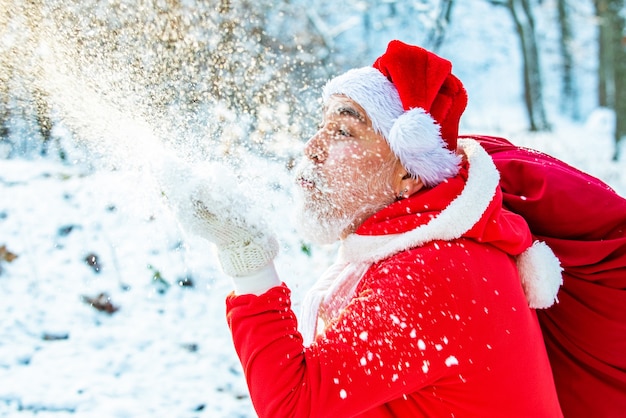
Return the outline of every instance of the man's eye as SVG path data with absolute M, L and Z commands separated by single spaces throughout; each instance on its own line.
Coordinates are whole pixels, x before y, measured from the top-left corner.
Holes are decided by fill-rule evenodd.
M 343 128 L 340 128 L 338 131 L 338 133 L 342 136 L 349 137 L 351 136 L 349 131 Z

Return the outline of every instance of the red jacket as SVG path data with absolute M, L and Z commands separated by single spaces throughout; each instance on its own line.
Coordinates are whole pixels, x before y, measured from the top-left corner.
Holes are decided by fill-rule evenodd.
M 391 205 L 370 218 L 342 244 L 341 261 L 349 263 L 367 262 L 371 264 L 337 314 L 326 321 L 326 327 L 310 346 L 305 346 L 290 304 L 290 293 L 286 286 L 273 288 L 262 295 L 230 295 L 227 300 L 227 315 L 235 346 L 243 366 L 254 406 L 260 417 L 342 417 L 561 417 L 561 413 L 548 360 L 535 313 L 529 308 L 520 284 L 515 258 L 531 245 L 532 237 L 523 219 L 503 209 L 496 168 L 487 155 L 475 142 L 466 149 L 469 162 L 455 178 Z
M 564 282 L 558 296 L 559 303 L 538 312 L 563 412 L 567 418 L 616 418 L 626 416 L 626 201 L 601 181 L 545 154 L 515 146 L 501 138 L 474 136 L 492 157 L 500 173 L 505 206 L 526 219 L 534 236 L 548 244 L 559 258 L 564 269 Z

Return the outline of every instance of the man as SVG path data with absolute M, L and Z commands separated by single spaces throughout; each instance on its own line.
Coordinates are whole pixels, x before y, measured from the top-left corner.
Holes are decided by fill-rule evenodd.
M 461 82 L 452 75 L 450 62 L 420 48 L 393 41 L 372 68 L 355 69 L 330 81 L 325 88 L 323 126 L 306 145 L 304 158 L 296 177 L 301 196 L 301 222 L 305 233 L 321 242 L 342 241 L 338 260 L 318 281 L 305 300 L 300 332 L 291 306 L 289 289 L 278 279 L 272 261 L 276 253 L 276 242 L 258 223 L 234 214 L 222 193 L 212 194 L 199 182 L 187 182 L 186 190 L 166 188 L 166 194 L 178 209 L 182 224 L 216 244 L 224 271 L 233 277 L 235 292 L 227 300 L 228 320 L 254 404 L 260 417 L 562 417 L 536 313 L 528 307 L 548 307 L 553 301 L 561 281 L 560 264 L 548 247 L 534 240 L 523 218 L 503 208 L 498 172 L 489 155 L 474 139 L 457 141 L 459 119 L 468 101 Z

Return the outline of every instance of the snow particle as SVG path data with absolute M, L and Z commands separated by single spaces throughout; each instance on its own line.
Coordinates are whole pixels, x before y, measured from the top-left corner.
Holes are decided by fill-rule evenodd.
M 456 365 L 458 365 L 458 361 L 456 357 L 454 356 L 449 356 L 445 361 L 446 366 L 449 367 Z
M 347 394 L 346 390 L 342 389 L 341 389 L 339 394 L 341 398 L 341 399 L 345 399 L 347 398 Z
M 419 339 L 418 342 L 418 348 L 422 351 L 424 351 L 426 349 L 426 345 L 424 341 L 421 339 Z

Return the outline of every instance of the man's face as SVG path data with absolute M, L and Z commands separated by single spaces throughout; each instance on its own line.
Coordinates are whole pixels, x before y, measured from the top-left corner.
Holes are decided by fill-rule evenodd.
M 384 137 L 373 130 L 371 122 L 362 107 L 352 100 L 344 96 L 336 95 L 329 99 L 323 111 L 323 120 L 318 132 L 305 144 L 304 157 L 296 171 L 296 178 L 298 194 L 297 217 L 298 225 L 309 239 L 321 243 L 330 243 L 342 238 L 353 232 L 368 217 L 393 202 L 398 194 L 402 177 L 402 167 L 391 151 Z

